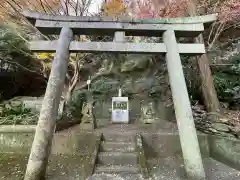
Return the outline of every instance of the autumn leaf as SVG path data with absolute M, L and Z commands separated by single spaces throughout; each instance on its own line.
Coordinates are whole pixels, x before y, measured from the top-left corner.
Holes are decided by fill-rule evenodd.
M 123 0 L 110 0 L 103 4 L 103 10 L 105 14 L 105 15 L 110 16 L 119 16 L 123 15 L 127 12 L 127 8 Z

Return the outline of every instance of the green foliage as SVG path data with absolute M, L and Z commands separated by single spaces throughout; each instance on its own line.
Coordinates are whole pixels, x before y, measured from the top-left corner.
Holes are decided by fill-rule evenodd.
M 0 49 L 5 51 L 5 52 L 10 54 L 13 53 L 27 53 L 28 51 L 24 37 L 19 33 L 19 35 L 12 27 L 8 26 L 10 25 L 0 24 Z
M 18 72 L 22 72 L 22 70 L 26 71 L 26 69 L 32 69 L 36 67 L 39 67 L 37 62 L 32 58 L 32 54 L 28 48 L 26 36 L 16 25 L 12 25 L 0 23 L 0 63 L 0 72 L 3 71 L 12 72 L 11 76 L 15 75 L 19 77 L 19 76 Z M 35 69 L 39 69 L 41 68 L 37 68 Z
M 235 101 L 240 99 L 240 57 L 240 53 L 237 54 L 230 58 L 229 62 L 233 65 L 229 66 L 226 66 L 218 68 L 215 70 L 214 71 L 214 80 L 217 93 L 218 93 L 219 99 L 225 101 L 230 102 Z
M 72 99 L 67 109 L 63 112 L 65 117 L 72 118 L 77 118 L 81 117 L 82 106 L 84 101 L 86 101 L 86 90 L 81 90 L 83 91 L 77 91 L 73 92 Z
M 37 113 L 31 111 L 31 109 L 25 107 L 24 104 L 21 103 L 16 105 L 12 104 L 5 104 L 1 105 L 0 110 L 0 125 L 5 124 L 3 125 L 7 125 L 28 124 L 35 124 L 37 123 L 38 115 Z
M 31 55 L 30 51 L 28 49 L 27 44 L 24 33 L 20 32 L 17 32 L 14 28 L 9 25 L 4 24 L 0 24 L 0 47 L 1 51 L 0 53 L 0 57 L 5 59 L 7 58 L 11 60 L 15 59 L 16 56 L 20 56 L 22 57 L 21 62 L 19 62 L 17 63 L 23 64 L 27 57 Z
M 28 39 L 27 37 L 27 33 L 22 31 L 22 27 L 9 22 L 8 24 L 0 23 L 0 71 L 1 75 L 0 81 L 2 82 L 0 86 L 0 101 L 8 99 L 15 95 L 20 96 L 26 93 L 31 92 L 25 84 L 28 84 L 29 81 L 33 81 L 37 84 L 45 81 L 44 77 L 41 77 L 42 73 L 42 66 L 38 60 L 31 55 L 33 55 L 28 48 L 28 44 L 27 43 Z M 35 88 L 35 85 L 30 86 Z M 38 88 L 41 89 L 41 87 Z
M 214 84 L 218 95 L 219 100 L 223 102 L 230 102 L 228 103 L 237 102 L 240 98 L 240 53 L 238 53 L 233 56 L 226 61 L 228 65 L 212 65 L 212 71 L 214 80 Z M 200 81 L 197 69 L 193 59 L 185 57 L 182 57 L 183 64 L 186 81 L 190 97 L 192 101 L 199 101 L 203 103 L 202 100 L 202 96 L 201 92 Z

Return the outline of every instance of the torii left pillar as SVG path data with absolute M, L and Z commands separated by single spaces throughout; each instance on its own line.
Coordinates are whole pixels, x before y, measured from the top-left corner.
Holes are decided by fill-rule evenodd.
M 62 92 L 67 71 L 69 58 L 69 48 L 73 35 L 71 28 L 63 27 L 61 31 L 57 46 L 56 53 L 53 63 L 45 94 L 35 134 L 29 158 L 25 175 L 24 180 L 41 180 L 45 179 L 45 175 L 48 162 L 48 158 L 51 151 L 52 140 L 54 131 L 55 131 L 56 121 L 58 113 L 59 103 L 60 105 L 60 99 Z

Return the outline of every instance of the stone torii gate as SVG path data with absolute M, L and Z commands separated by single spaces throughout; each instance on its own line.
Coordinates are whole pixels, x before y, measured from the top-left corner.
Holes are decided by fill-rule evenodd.
M 51 149 L 52 136 L 54 132 L 58 108 L 66 74 L 70 52 L 101 52 L 124 53 L 166 54 L 166 59 L 174 105 L 177 122 L 185 167 L 186 173 L 190 180 L 202 180 L 206 178 L 203 165 L 195 127 L 189 98 L 180 57 L 181 54 L 190 55 L 200 55 L 205 53 L 205 49 L 204 44 L 189 44 L 177 43 L 176 37 L 196 37 L 204 31 L 204 26 L 207 26 L 216 20 L 216 15 L 199 16 L 187 18 L 134 20 L 128 19 L 115 20 L 109 17 L 90 17 L 60 16 L 49 15 L 28 11 L 22 13 L 39 31 L 46 35 L 60 35 L 58 40 L 54 41 L 37 41 L 28 43 L 31 51 L 56 52 L 51 71 L 37 127 L 25 175 L 25 180 L 39 180 L 44 178 L 49 154 Z M 73 41 L 73 35 L 111 35 L 115 37 L 113 42 L 85 42 Z M 131 43 L 124 41 L 124 36 L 148 36 L 163 37 L 163 43 Z

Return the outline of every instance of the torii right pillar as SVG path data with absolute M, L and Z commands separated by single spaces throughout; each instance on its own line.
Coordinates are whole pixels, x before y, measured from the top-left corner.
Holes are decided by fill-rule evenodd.
M 192 112 L 190 101 L 188 94 L 187 88 L 184 75 L 181 61 L 177 43 L 174 30 L 172 29 L 167 29 L 163 35 L 163 39 L 167 49 L 166 58 L 169 77 L 172 94 L 174 105 L 177 122 L 179 132 L 180 140 L 184 161 L 187 178 L 190 180 L 205 180 L 206 178 L 201 155 L 200 150 L 198 139 L 193 117 Z

